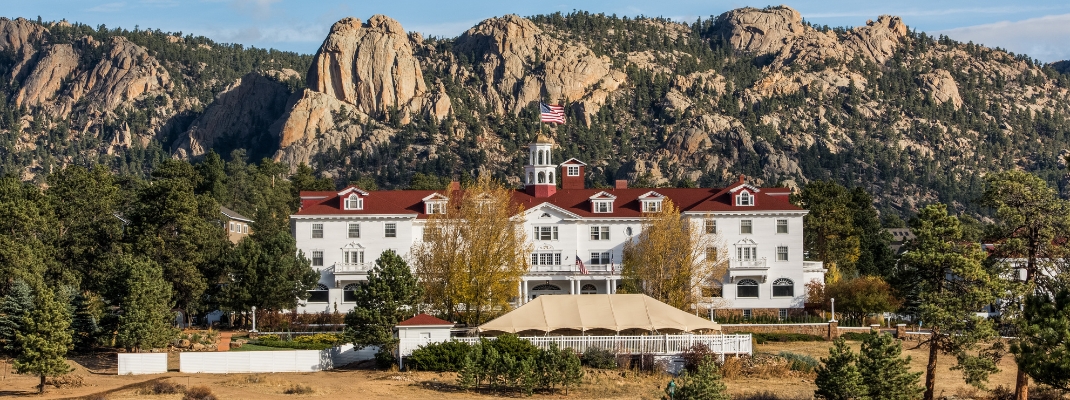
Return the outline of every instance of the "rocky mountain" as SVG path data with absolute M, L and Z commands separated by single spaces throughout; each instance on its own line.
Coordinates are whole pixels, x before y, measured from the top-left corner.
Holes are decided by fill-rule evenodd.
M 604 186 L 617 179 L 631 179 L 635 185 L 721 185 L 741 172 L 766 185 L 799 186 L 816 179 L 831 179 L 870 190 L 882 211 L 908 214 L 927 202 L 944 201 L 969 210 L 987 172 L 1011 168 L 1031 170 L 1067 191 L 1066 156 L 1070 145 L 1070 79 L 1063 64 L 1041 65 L 1026 56 L 913 31 L 900 17 L 882 16 L 851 29 L 809 25 L 796 10 L 782 6 L 762 9 L 742 8 L 687 25 L 657 18 L 622 18 L 579 12 L 523 18 L 513 15 L 484 20 L 457 38 L 424 38 L 385 16 L 340 19 L 313 57 L 216 43 L 206 39 L 149 31 L 109 30 L 103 27 L 0 19 L 0 73 L 5 78 L 0 117 L 2 170 L 38 180 L 53 167 L 71 163 L 102 162 L 132 173 L 145 170 L 161 157 L 195 158 L 211 151 L 255 158 L 266 156 L 294 166 L 305 162 L 340 184 L 369 177 L 383 187 L 404 187 L 415 172 L 460 178 L 486 173 L 518 184 L 524 145 L 540 131 L 557 138 L 559 160 L 575 157 L 589 161 L 588 184 Z M 567 105 L 569 124 L 539 127 L 539 100 Z

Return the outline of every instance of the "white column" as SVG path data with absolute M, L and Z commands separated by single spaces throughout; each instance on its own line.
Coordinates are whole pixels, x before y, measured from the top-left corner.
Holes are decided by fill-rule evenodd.
M 517 306 L 523 305 L 524 303 L 523 288 L 524 282 L 522 278 L 518 283 L 518 296 L 517 300 L 518 300 Z

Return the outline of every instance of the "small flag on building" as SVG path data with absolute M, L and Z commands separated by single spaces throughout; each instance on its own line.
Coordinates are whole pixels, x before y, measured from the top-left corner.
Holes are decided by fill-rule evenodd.
M 581 274 L 587 274 L 589 273 L 584 264 L 581 258 L 580 258 L 577 253 L 576 260 L 576 264 Z
M 549 105 L 540 101 L 540 118 L 542 123 L 550 123 L 565 124 L 565 116 L 563 106 L 557 105 Z

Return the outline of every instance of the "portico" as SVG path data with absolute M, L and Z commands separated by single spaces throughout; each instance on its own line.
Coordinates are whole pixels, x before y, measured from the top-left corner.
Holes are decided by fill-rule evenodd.
M 558 295 L 567 294 L 571 295 L 588 294 L 615 294 L 620 284 L 621 276 L 617 274 L 595 274 L 558 275 L 551 276 L 525 275 L 519 283 L 518 290 L 520 301 L 518 306 L 526 303 L 541 295 Z

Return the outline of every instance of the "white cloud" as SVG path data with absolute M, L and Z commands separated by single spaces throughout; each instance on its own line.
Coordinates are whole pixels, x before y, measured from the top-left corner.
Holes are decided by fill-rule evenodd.
M 207 36 L 218 42 L 227 42 L 253 44 L 259 47 L 275 47 L 281 44 L 313 44 L 322 42 L 327 35 L 330 27 L 316 24 L 297 26 L 281 26 L 264 29 L 254 26 L 249 26 L 238 28 L 215 29 L 211 28 L 199 30 L 197 34 Z
M 1070 59 L 1070 43 L 1067 39 L 1070 35 L 1070 14 L 1060 14 L 1040 17 L 1017 21 L 1003 21 L 994 23 L 963 27 L 934 32 L 946 35 L 958 41 L 971 41 L 991 47 L 1002 47 L 1010 51 L 1020 54 L 1025 54 L 1045 62 L 1051 62 Z
M 107 3 L 98 5 L 85 10 L 91 12 L 114 12 L 122 10 L 126 6 L 126 2 L 115 2 L 111 3 Z

